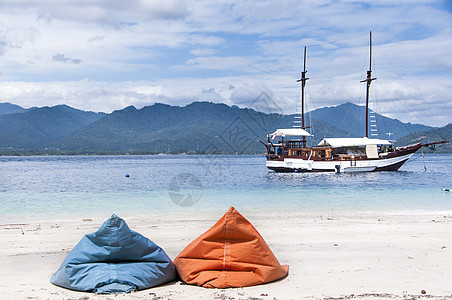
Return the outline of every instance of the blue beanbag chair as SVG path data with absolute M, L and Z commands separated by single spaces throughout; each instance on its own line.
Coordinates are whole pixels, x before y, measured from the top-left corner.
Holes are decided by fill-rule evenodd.
M 171 260 L 163 250 L 151 241 L 142 235 L 129 229 L 125 221 L 116 215 L 112 215 L 96 232 L 85 235 L 66 257 L 60 267 L 50 279 L 51 283 L 66 288 L 79 291 L 88 291 L 100 294 L 127 293 L 136 290 L 140 290 L 160 285 L 176 279 L 176 270 Z

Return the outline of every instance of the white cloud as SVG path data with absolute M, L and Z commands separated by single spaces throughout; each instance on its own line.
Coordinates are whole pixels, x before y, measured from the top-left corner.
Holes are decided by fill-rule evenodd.
M 215 51 L 213 49 L 205 48 L 201 49 L 197 48 L 199 49 L 194 49 L 190 51 L 190 53 L 196 56 L 203 56 L 210 55 L 214 54 Z
M 14 49 L 20 49 L 24 47 L 28 44 L 32 44 L 35 39 L 40 32 L 34 28 L 30 27 L 19 26 L 11 27 L 5 24 L 0 23 L 0 56 L 4 55 L 7 50 Z
M 57 0 L 42 0 L 38 2 L 33 0 L 2 0 L 0 6 L 4 12 L 14 14 L 23 12 L 33 14 L 39 19 L 49 22 L 56 20 L 68 20 L 80 23 L 91 22 L 104 25 L 118 26 L 132 24 L 139 21 L 160 20 L 175 20 L 185 18 L 189 13 L 185 1 L 181 0 L 168 0 L 164 1 L 152 0 L 132 0 L 128 1 L 114 0 L 65 0 L 64 2 Z
M 359 103 L 364 87 L 358 81 L 364 78 L 367 67 L 368 30 L 374 31 L 374 73 L 379 79 L 372 85 L 387 114 L 392 103 L 399 103 L 383 87 L 389 88 L 398 99 L 406 101 L 411 109 L 419 114 L 426 107 L 432 125 L 444 125 L 452 121 L 450 108 L 452 56 L 452 12 L 442 6 L 442 1 L 417 0 L 389 1 L 331 1 L 268 0 L 258 1 L 232 0 L 223 1 L 141 0 L 65 0 L 63 6 L 61 1 L 3 0 L 0 4 L 0 55 L 2 59 L 0 101 L 8 101 L 27 106 L 51 105 L 63 103 L 79 108 L 100 111 L 109 111 L 131 105 L 139 107 L 157 102 L 180 105 L 199 100 L 217 101 L 244 107 L 262 91 L 271 95 L 287 113 L 294 113 L 299 97 L 299 86 L 296 82 L 301 72 L 303 47 L 308 45 L 308 89 L 311 109 L 327 105 L 335 105 L 348 101 Z M 400 116 L 407 120 L 413 117 L 411 112 Z
M 187 60 L 187 64 L 196 66 L 203 69 L 226 70 L 231 69 L 235 70 L 240 69 L 248 69 L 252 61 L 252 58 L 242 57 L 236 56 L 238 57 L 226 57 L 211 56 L 207 57 L 199 57 L 192 59 Z M 253 70 L 248 70 L 251 71 Z

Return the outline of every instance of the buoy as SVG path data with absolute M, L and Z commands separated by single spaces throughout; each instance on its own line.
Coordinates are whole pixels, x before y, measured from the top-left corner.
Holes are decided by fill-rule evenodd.
M 125 177 L 129 178 L 131 176 L 128 174 L 126 174 Z

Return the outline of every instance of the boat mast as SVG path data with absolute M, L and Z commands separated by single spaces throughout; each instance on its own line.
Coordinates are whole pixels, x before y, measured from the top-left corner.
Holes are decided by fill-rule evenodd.
M 368 137 L 368 133 L 369 125 L 368 127 L 369 109 L 369 96 L 370 86 L 372 81 L 378 79 L 376 78 L 372 78 L 371 76 L 372 54 L 372 33 L 370 30 L 370 46 L 369 65 L 369 69 L 367 72 L 367 78 L 364 80 L 359 81 L 361 82 L 365 82 L 367 83 L 366 94 L 366 117 L 365 121 L 366 129 L 366 137 Z
M 306 78 L 306 45 L 304 48 L 304 59 L 303 72 L 301 72 L 301 79 L 297 80 L 297 82 L 301 82 L 301 129 L 306 129 L 305 124 L 304 115 L 304 107 L 305 89 L 306 81 L 310 78 Z M 305 149 L 306 145 L 306 137 L 304 136 L 302 138 L 303 146 Z

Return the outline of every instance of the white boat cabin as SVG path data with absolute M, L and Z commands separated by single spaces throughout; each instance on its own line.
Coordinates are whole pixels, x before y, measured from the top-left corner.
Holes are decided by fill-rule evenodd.
M 362 138 L 326 138 L 321 141 L 318 145 L 318 147 L 331 147 L 332 155 L 338 157 L 361 156 L 365 156 L 369 159 L 378 159 L 379 155 L 383 155 L 389 151 L 392 147 L 392 142 L 387 140 L 377 139 L 372 139 L 364 137 Z

